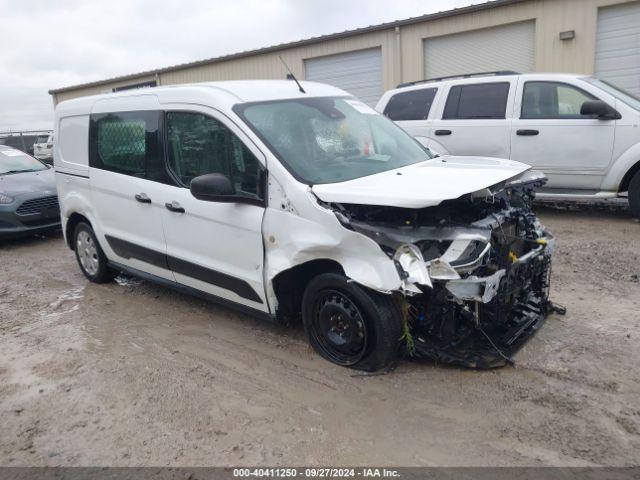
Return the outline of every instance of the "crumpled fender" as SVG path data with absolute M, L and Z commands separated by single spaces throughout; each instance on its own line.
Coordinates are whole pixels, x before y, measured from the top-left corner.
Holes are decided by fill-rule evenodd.
M 347 277 L 367 287 L 381 291 L 390 291 L 399 289 L 401 284 L 399 275 L 392 260 L 385 255 L 377 244 L 363 235 L 346 229 L 334 218 L 327 218 L 327 224 L 334 223 L 331 227 L 307 220 L 290 212 L 267 209 L 263 221 L 263 229 L 265 241 L 265 274 L 268 286 L 268 296 L 272 289 L 271 285 L 274 277 L 283 271 L 312 260 L 327 259 L 335 261 L 341 265 Z
M 361 234 L 348 229 L 341 224 L 332 211 L 319 205 L 310 191 L 302 193 L 291 192 L 291 196 L 304 195 L 308 197 L 305 202 L 296 202 L 282 192 L 276 182 L 272 181 L 270 188 L 270 204 L 275 207 L 265 209 L 262 228 L 265 248 L 265 281 L 267 297 L 270 305 L 274 308 L 277 302 L 272 283 L 275 276 L 284 271 L 312 260 L 326 259 L 335 261 L 341 265 L 347 277 L 364 286 L 383 292 L 395 291 L 401 288 L 401 279 L 393 261 L 386 255 L 375 241 Z M 298 214 L 293 204 L 305 209 L 304 214 Z M 308 201 L 313 196 L 313 201 Z

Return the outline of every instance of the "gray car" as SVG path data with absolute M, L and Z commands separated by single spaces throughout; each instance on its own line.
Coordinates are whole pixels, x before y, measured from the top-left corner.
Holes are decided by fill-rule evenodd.
M 36 159 L 14 148 L 0 145 L 0 238 L 14 237 L 52 230 L 60 228 L 60 214 L 53 169 Z

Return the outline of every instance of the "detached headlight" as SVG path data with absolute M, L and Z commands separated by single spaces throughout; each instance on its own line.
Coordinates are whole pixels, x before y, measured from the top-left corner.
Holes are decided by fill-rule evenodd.
M 13 203 L 14 199 L 14 198 L 5 194 L 0 192 L 0 205 L 5 205 Z

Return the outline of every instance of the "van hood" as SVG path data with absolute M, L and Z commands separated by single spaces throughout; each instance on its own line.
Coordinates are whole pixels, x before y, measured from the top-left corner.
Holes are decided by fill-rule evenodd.
M 528 165 L 514 161 L 484 157 L 467 157 L 444 156 L 397 169 L 344 182 L 315 185 L 311 187 L 314 194 L 323 202 L 388 206 L 404 208 L 424 208 L 438 205 L 445 200 L 456 199 L 463 195 L 475 192 L 510 179 L 530 169 Z

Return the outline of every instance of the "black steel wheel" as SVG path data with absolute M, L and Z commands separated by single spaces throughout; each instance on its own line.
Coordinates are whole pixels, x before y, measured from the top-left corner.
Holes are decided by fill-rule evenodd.
M 302 303 L 302 313 L 303 323 L 311 345 L 320 356 L 338 365 L 369 371 L 381 370 L 394 362 L 398 354 L 401 334 L 401 319 L 400 314 L 391 296 L 366 289 L 351 281 L 343 275 L 332 273 L 325 273 L 317 276 L 309 282 L 305 290 Z
M 336 364 L 350 366 L 361 360 L 366 351 L 367 345 L 367 332 L 362 314 L 354 302 L 343 292 L 336 290 L 325 290 L 315 299 L 309 334 L 314 336 L 315 341 L 320 345 L 328 357 Z

